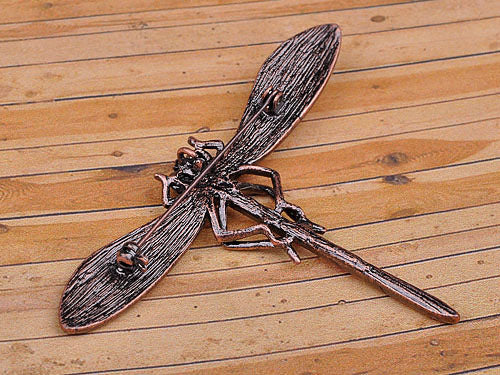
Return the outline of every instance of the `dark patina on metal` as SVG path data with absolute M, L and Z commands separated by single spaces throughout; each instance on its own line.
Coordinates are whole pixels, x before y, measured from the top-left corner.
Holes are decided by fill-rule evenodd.
M 297 263 L 301 261 L 293 246 L 298 244 L 339 264 L 352 274 L 356 274 L 377 285 L 389 294 L 442 322 L 455 323 L 459 321 L 459 315 L 454 309 L 430 294 L 368 263 L 356 255 L 330 242 L 321 236 L 325 228 L 310 221 L 299 207 L 284 200 L 279 173 L 273 170 L 253 165 L 273 149 L 302 118 L 322 91 L 333 69 L 340 48 L 341 34 L 338 25 L 328 24 L 311 28 L 282 43 L 266 61 L 258 74 L 236 135 L 225 146 L 221 140 L 201 141 L 189 136 L 188 143 L 193 148 L 183 147 L 178 150 L 173 176 L 155 175 L 163 184 L 163 202 L 167 209 L 164 214 L 98 250 L 80 265 L 70 280 L 63 294 L 60 309 L 60 324 L 65 331 L 72 333 L 88 330 L 108 320 L 136 301 L 160 280 L 187 249 L 198 233 L 208 213 L 215 236 L 225 247 L 240 249 L 282 249 Z M 228 206 L 254 218 L 259 223 L 246 229 L 228 230 L 226 216 Z M 237 178 L 246 174 L 269 177 L 273 186 L 240 182 Z M 268 208 L 251 197 L 256 194 L 270 195 L 275 201 L 274 209 Z M 256 235 L 263 235 L 266 240 L 250 241 L 243 239 Z

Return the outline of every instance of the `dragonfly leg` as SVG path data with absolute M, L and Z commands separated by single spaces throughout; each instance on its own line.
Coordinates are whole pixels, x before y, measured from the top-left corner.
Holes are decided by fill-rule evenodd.
M 170 190 L 171 184 L 180 185 L 184 186 L 185 189 L 187 186 L 176 178 L 163 175 L 164 174 L 155 174 L 155 178 L 160 181 L 161 181 L 163 185 L 163 189 L 162 196 L 164 206 L 167 207 L 173 204 L 174 200 L 174 199 L 170 194 Z
M 244 229 L 232 230 L 227 230 L 226 204 L 227 197 L 221 197 L 217 208 L 213 197 L 208 210 L 210 217 L 214 234 L 218 241 L 224 246 L 231 249 L 247 250 L 262 249 L 280 248 L 284 249 L 294 262 L 300 263 L 300 258 L 291 245 L 294 238 L 289 237 L 277 238 L 272 232 L 267 225 L 260 223 Z M 259 234 L 267 237 L 267 240 L 252 241 L 239 241 L 242 239 Z
M 218 153 L 224 148 L 224 144 L 222 141 L 218 140 L 201 141 L 192 136 L 191 135 L 188 139 L 188 144 L 192 146 L 197 150 L 204 150 L 211 149 L 216 150 L 217 154 Z
M 305 215 L 304 211 L 299 207 L 286 201 L 284 197 L 279 173 L 271 169 L 263 167 L 251 165 L 244 165 L 239 167 L 237 171 L 230 176 L 233 178 L 237 178 L 244 174 L 250 174 L 268 177 L 271 179 L 273 185 L 272 194 L 268 191 L 272 189 L 263 185 L 244 183 L 243 188 L 252 191 L 262 193 L 266 192 L 275 199 L 275 210 L 280 213 L 285 212 L 293 220 L 298 224 L 308 229 L 321 234 L 326 232 L 326 229 L 322 226 L 312 222 Z
M 238 190 L 239 190 L 243 193 L 247 193 L 250 195 L 268 195 L 272 197 L 274 200 L 275 196 L 274 190 L 270 187 L 265 185 L 249 183 L 245 182 L 238 182 L 236 186 Z
M 309 220 L 305 215 L 304 211 L 299 207 L 284 200 L 280 201 L 277 201 L 276 206 L 276 211 L 281 212 L 285 212 L 298 224 L 304 227 L 317 233 L 322 234 L 326 232 L 326 228 Z

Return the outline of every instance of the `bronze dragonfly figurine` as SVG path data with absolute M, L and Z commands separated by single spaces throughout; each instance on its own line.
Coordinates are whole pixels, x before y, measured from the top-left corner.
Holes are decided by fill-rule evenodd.
M 108 320 L 139 299 L 161 279 L 188 248 L 202 227 L 208 212 L 215 237 L 226 247 L 236 249 L 283 249 L 294 262 L 301 262 L 294 248 L 298 244 L 335 262 L 351 273 L 358 275 L 377 285 L 389 294 L 442 322 L 455 323 L 459 321 L 459 315 L 454 309 L 430 294 L 368 263 L 356 255 L 330 242 L 321 236 L 326 229 L 308 220 L 301 208 L 285 200 L 279 175 L 276 171 L 253 164 L 271 151 L 302 118 L 322 91 L 333 69 L 341 44 L 341 31 L 337 25 L 327 24 L 308 29 L 282 43 L 267 59 L 258 74 L 239 127 L 234 137 L 225 146 L 221 140 L 200 141 L 191 136 L 187 141 L 192 148 L 183 147 L 178 150 L 173 176 L 155 175 L 163 184 L 163 201 L 167 210 L 159 217 L 101 248 L 82 263 L 71 278 L 63 294 L 60 307 L 60 324 L 65 331 L 72 333 L 88 330 Z M 246 229 L 228 230 L 226 213 L 229 206 L 260 222 Z M 238 181 L 239 177 L 246 174 L 264 176 L 271 180 L 271 186 Z M 274 209 L 263 205 L 253 198 L 254 193 L 268 195 L 275 201 Z M 245 238 L 257 235 L 263 236 L 266 240 L 249 240 Z

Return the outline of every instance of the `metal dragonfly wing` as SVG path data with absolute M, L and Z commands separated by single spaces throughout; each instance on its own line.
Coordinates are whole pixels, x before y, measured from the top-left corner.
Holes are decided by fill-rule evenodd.
M 146 272 L 137 271 L 124 277 L 116 272 L 116 262 L 117 252 L 121 250 L 125 244 L 139 241 L 160 218 L 157 218 L 105 246 L 86 259 L 78 268 L 70 280 L 63 294 L 60 307 L 60 323 L 63 329 L 70 333 L 81 332 L 95 327 L 108 320 L 137 300 L 159 281 L 162 276 L 168 271 L 183 252 L 187 249 L 202 227 L 206 211 L 206 207 L 196 194 L 183 201 L 160 226 L 149 239 L 147 243 L 147 250 L 143 253 L 150 261 Z
M 183 148 L 178 151 L 177 178 L 158 176 L 164 183 L 164 198 L 166 207 L 171 206 L 165 214 L 103 247 L 84 261 L 76 270 L 63 293 L 60 306 L 60 324 L 67 333 L 87 331 L 105 322 L 139 299 L 165 275 L 179 257 L 187 250 L 201 228 L 211 201 L 206 188 L 206 184 L 216 183 L 217 176 L 226 176 L 237 171 L 240 166 L 251 164 L 269 153 L 287 134 L 308 110 L 320 93 L 331 73 L 340 47 L 341 33 L 337 25 L 329 24 L 311 28 L 284 42 L 266 61 L 258 74 L 239 128 L 233 139 L 222 152 L 221 143 L 192 141 L 195 150 Z M 197 177 L 196 173 L 207 167 L 207 163 L 211 169 L 198 186 L 188 186 Z M 238 185 L 244 190 L 254 188 L 275 195 L 271 189 L 261 186 Z M 223 153 L 215 161 L 206 150 L 211 148 Z M 181 194 L 176 199 L 170 198 L 170 188 Z M 141 245 L 139 255 L 137 243 Z
M 341 40 L 341 32 L 339 26 L 332 24 L 326 24 L 309 29 L 284 42 L 268 58 L 258 74 L 236 136 L 236 141 L 215 168 L 216 172 L 231 171 L 243 164 L 252 164 L 273 150 L 279 143 L 301 119 L 309 109 L 320 94 L 332 72 L 339 52 Z M 262 98 L 270 87 L 280 93 L 279 110 L 271 114 L 265 112 L 254 121 L 250 121 L 262 106 Z

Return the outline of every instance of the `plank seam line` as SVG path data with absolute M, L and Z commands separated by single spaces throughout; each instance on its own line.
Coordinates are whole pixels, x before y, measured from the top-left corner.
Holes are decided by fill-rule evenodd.
M 78 145 L 95 144 L 140 140 L 165 138 L 167 140 L 171 137 L 178 137 L 182 135 L 199 134 L 204 134 L 208 135 L 214 133 L 220 133 L 238 129 L 232 126 L 231 128 L 225 128 L 212 130 L 205 132 L 189 132 L 133 137 L 118 138 L 93 141 L 82 141 L 31 146 L 4 148 L 0 148 L 0 153 L 6 151 L 14 151 L 61 147 L 66 147 Z M 442 129 L 484 122 L 499 119 L 499 116 L 486 118 L 476 119 L 459 123 L 454 123 L 432 127 L 379 135 L 367 137 L 350 139 L 341 141 L 327 142 L 308 145 L 283 148 L 278 148 L 272 152 L 283 152 L 293 150 L 328 146 L 342 144 L 388 137 Z M 436 104 L 434 103 L 426 103 L 414 106 L 412 107 L 428 106 Z M 322 119 L 312 119 L 307 122 L 321 121 L 330 118 L 324 118 Z M 496 93 L 483 96 L 496 96 Z M 460 98 L 452 101 L 459 101 L 464 99 Z M 168 161 L 169 164 L 175 161 Z M 6 177 L 0 177 L 1 179 Z
M 449 375 L 458 375 L 471 374 L 475 373 L 479 371 L 497 368 L 500 367 L 500 363 L 499 363 L 492 365 L 483 367 L 466 370 L 457 372 L 449 373 Z
M 254 81 L 249 80 L 247 81 L 241 81 L 225 83 L 201 85 L 185 87 L 137 91 L 111 93 L 81 96 L 63 97 L 51 99 L 46 99 L 37 101 L 15 102 L 0 103 L 0 107 L 6 107 L 47 103 L 54 103 L 78 100 L 84 100 L 104 98 L 153 94 L 182 91 L 207 89 L 212 88 L 220 88 L 234 86 L 239 86 L 248 85 Z M 338 71 L 334 74 L 338 75 L 343 74 L 359 73 L 394 68 L 399 68 L 409 66 L 455 60 L 466 59 L 498 54 L 499 50 L 464 55 L 452 56 L 440 58 L 403 63 L 385 65 L 373 67 L 358 69 Z
M 149 94 L 154 94 L 168 92 L 172 92 L 205 89 L 248 85 L 254 81 L 238 81 L 235 82 L 194 86 L 181 88 L 161 89 L 143 91 L 131 92 L 115 93 L 92 95 L 84 96 L 66 97 L 42 100 L 38 101 L 15 102 L 1 103 L 0 107 L 8 107 L 26 105 L 50 103 L 50 104 L 54 103 L 71 101 L 76 100 L 84 100 L 106 98 L 112 97 L 111 98 L 123 96 L 129 96 Z
M 477 120 L 473 120 L 460 123 L 451 124 L 443 125 L 421 129 L 411 130 L 402 132 L 392 133 L 387 135 L 383 135 L 375 136 L 353 139 L 342 141 L 319 143 L 312 145 L 308 145 L 291 147 L 279 149 L 273 152 L 281 152 L 294 151 L 304 149 L 310 149 L 336 145 L 354 143 L 383 138 L 390 138 L 408 134 L 413 134 L 425 132 L 432 132 L 436 130 L 440 130 L 464 126 L 469 125 L 474 125 L 490 121 L 499 119 L 500 117 L 496 116 L 497 117 L 486 118 Z
M 169 273 L 168 272 L 167 277 L 187 276 L 202 274 L 231 271 L 243 269 L 258 268 L 260 267 L 271 266 L 279 264 L 292 263 L 287 259 L 278 261 L 254 264 L 244 266 L 230 267 L 200 271 Z M 349 250 L 350 252 L 355 253 L 363 251 L 371 250 L 375 248 L 383 247 L 428 239 L 429 238 L 445 237 L 451 235 L 461 233 L 466 233 L 481 229 L 487 229 L 500 226 L 496 224 L 494 225 L 490 225 L 476 229 L 459 231 L 427 236 L 406 240 L 398 241 L 394 243 L 370 246 Z M 323 259 L 321 256 L 313 254 L 313 255 L 299 257 L 302 261 L 306 260 Z M 487 248 L 476 249 L 468 250 L 468 252 L 487 250 L 491 250 L 499 247 L 500 245 L 497 245 Z M 198 247 L 189 250 L 207 249 L 211 247 Z M 0 265 L 0 267 L 6 267 L 9 265 Z M 412 263 L 404 263 L 404 265 L 410 264 Z M 454 253 L 458 255 L 463 253 Z M 86 258 L 81 258 L 78 260 L 82 260 Z M 51 261 L 47 261 L 46 263 L 51 263 Z M 155 299 L 155 296 L 150 298 Z M 14 267 L 18 265 L 15 263 Z M 431 259 L 430 257 L 425 259 Z
M 331 119 L 352 117 L 360 115 L 377 113 L 380 112 L 386 112 L 404 109 L 414 108 L 426 106 L 439 104 L 450 103 L 458 101 L 464 101 L 474 99 L 500 95 L 500 92 L 495 92 L 493 93 L 467 96 L 451 99 L 447 99 L 416 104 L 384 108 L 358 112 L 349 113 L 341 115 L 334 115 L 330 116 L 320 117 L 309 119 L 305 118 L 302 122 L 310 122 Z
M 121 29 L 105 31 L 99 31 L 76 34 L 67 34 L 42 37 L 19 38 L 15 39 L 0 40 L 0 44 L 3 43 L 25 41 L 62 38 L 116 33 L 125 32 L 141 32 L 147 30 L 152 30 L 189 27 L 197 26 L 220 25 L 233 23 L 255 21 L 281 18 L 307 16 L 307 15 L 348 11 L 369 9 L 385 7 L 410 5 L 434 1 L 432 0 L 413 0 L 415 1 L 410 1 L 395 3 L 356 7 L 335 9 L 297 13 L 291 13 L 274 16 L 254 17 L 241 19 L 194 23 L 170 25 L 166 26 L 158 26 L 146 27 L 139 29 Z M 259 2 L 253 1 L 255 2 L 237 3 L 227 4 L 229 5 L 251 4 Z M 490 16 L 483 19 L 494 18 L 497 16 Z M 461 22 L 459 21 L 450 21 L 453 22 Z M 276 0 L 268 0 L 271 1 L 278 1 Z M 44 23 L 47 21 L 40 21 Z M 0 27 L 4 25 L 1 23 Z M 482 20 L 482 18 L 476 20 Z
M 5 65 L 0 66 L 0 69 L 7 69 L 25 67 L 73 63 L 80 62 L 122 59 L 140 57 L 187 53 L 200 52 L 234 49 L 259 46 L 279 44 L 283 42 L 283 40 L 272 40 L 274 41 L 259 42 L 222 46 L 207 47 L 203 48 L 183 49 L 167 51 L 161 51 L 145 53 L 140 53 L 124 55 L 107 56 L 66 60 L 58 60 L 45 62 L 21 64 Z M 349 33 L 343 34 L 343 38 L 355 36 L 376 34 L 424 28 L 430 28 L 454 24 L 487 20 L 499 18 L 500 16 L 490 16 L 481 18 L 461 20 L 457 21 L 451 21 L 440 23 L 410 26 L 372 31 L 348 34 Z M 14 41 L 0 41 L 0 45 L 2 43 L 16 42 Z M 434 0 L 421 0 L 424 1 L 436 1 Z
M 164 206 L 161 204 L 150 204 L 148 205 L 142 205 L 123 207 L 106 208 L 74 211 L 59 212 L 40 214 L 5 217 L 0 217 L 0 220 L 6 221 L 22 219 L 27 219 L 45 217 L 61 216 L 92 213 L 121 211 L 148 208 L 159 208 Z M 500 160 L 500 157 L 494 157 L 473 161 L 450 164 L 446 165 L 409 171 L 400 172 L 399 174 L 412 174 L 421 173 L 438 170 L 473 165 L 483 163 L 495 162 L 495 161 Z M 324 188 L 358 183 L 377 180 L 386 176 L 387 175 L 378 175 L 380 176 L 369 177 L 346 181 L 336 182 L 329 184 L 323 184 L 300 188 L 284 189 L 284 193 L 294 191 L 320 189 Z M 354 227 L 352 226 L 335 227 L 335 229 L 344 229 Z M 390 218 L 382 221 L 391 221 L 398 218 Z M 407 217 L 413 217 L 413 215 Z M 353 226 L 358 226 L 357 224 Z
M 432 127 L 401 132 L 391 133 L 374 136 L 338 141 L 302 146 L 297 146 L 285 148 L 280 148 L 273 151 L 277 153 L 292 151 L 303 149 L 313 148 L 369 141 L 370 140 L 388 138 L 411 134 L 457 127 L 478 124 L 499 119 L 499 117 L 488 118 L 459 123 L 443 125 Z M 174 163 L 176 160 L 168 160 L 164 161 L 139 164 L 134 164 L 119 166 L 108 166 L 69 170 L 42 172 L 38 172 L 27 174 L 22 174 L 6 176 L 1 176 L 0 181 L 6 179 L 30 177 L 71 173 L 110 170 L 126 170 L 134 167 L 143 169 L 158 165 L 163 165 L 167 166 Z M 72 143 L 66 144 L 37 146 L 22 148 L 0 149 L 0 153 L 2 152 L 37 149 L 55 147 L 70 147 L 76 145 Z M 133 138 L 129 139 L 107 140 L 101 141 L 76 143 L 79 144 L 95 144 L 127 141 L 130 140 L 141 140 L 146 138 Z M 162 135 L 160 136 L 151 136 L 151 138 L 166 138 L 179 135 Z M 228 131 L 226 128 L 219 130 L 215 130 L 209 133 L 215 133 Z M 298 190 L 304 188 L 295 188 Z M 187 133 L 190 134 L 197 134 L 195 133 Z M 290 191 L 291 189 L 284 191 Z
M 168 330 L 174 328 L 215 324 L 236 321 L 241 321 L 266 317 L 293 314 L 300 312 L 317 310 L 340 305 L 339 302 L 325 304 L 277 312 L 272 312 L 247 316 L 234 317 L 222 319 L 216 319 L 199 322 L 181 323 L 168 325 L 118 329 L 85 333 L 86 336 L 94 335 L 111 334 L 126 332 L 148 331 L 157 330 Z M 442 285 L 423 289 L 426 291 L 447 288 L 460 285 L 465 285 L 478 282 L 495 279 L 500 277 L 500 275 L 493 275 L 484 277 L 446 284 Z M 44 336 L 19 339 L 14 339 L 0 340 L 0 343 L 8 343 L 18 341 L 40 341 L 50 339 L 67 337 L 67 334 Z M 382 295 L 355 299 L 345 302 L 345 305 L 355 304 L 377 300 L 392 298 L 388 295 Z M 439 324 L 439 326 L 446 326 L 446 324 Z M 462 322 L 468 321 L 464 319 Z
M 213 295 L 237 293 L 242 291 L 255 290 L 302 284 L 313 283 L 319 281 L 338 279 L 352 276 L 346 272 L 342 272 L 336 274 L 325 276 L 275 283 L 245 287 L 196 293 L 186 294 L 179 294 L 170 296 L 150 297 L 141 298 L 141 301 L 159 301 L 172 300 L 186 298 L 200 297 Z M 477 249 L 469 250 L 461 252 L 439 256 L 427 258 L 380 267 L 382 269 L 387 269 L 400 268 L 417 264 L 425 263 L 443 259 L 453 259 L 468 255 L 486 252 L 493 250 L 499 250 L 500 248 L 498 245 Z M 53 284 L 49 286 L 51 287 L 65 286 L 65 284 Z M 257 265 L 255 266 L 249 266 L 246 268 L 260 267 L 266 265 Z M 172 275 L 167 275 L 165 276 L 170 277 L 182 276 L 178 274 Z M 16 290 L 11 288 L 9 289 L 1 289 L 0 291 Z M 276 262 L 276 264 L 281 263 L 286 263 L 284 262 Z
M 336 71 L 335 75 L 349 74 L 380 70 L 394 68 L 404 67 L 423 64 L 454 60 L 465 59 L 498 54 L 500 50 L 492 50 L 494 51 L 489 51 L 460 55 L 431 59 L 404 63 L 388 64 L 379 66 L 348 70 Z M 181 88 L 165 89 L 153 90 L 141 92 L 129 92 L 109 94 L 82 96 L 57 98 L 50 100 L 55 102 L 88 99 L 112 96 L 112 97 L 119 96 L 137 95 L 162 92 L 177 91 L 208 88 L 213 87 L 219 87 L 243 85 L 249 84 L 255 82 L 252 80 L 245 81 L 234 82 L 226 84 L 205 85 Z M 22 103 L 12 103 L 15 104 L 24 104 Z M 11 105 L 9 104 L 1 104 L 4 105 Z
M 342 272 L 335 274 L 326 276 L 316 277 L 305 279 L 274 283 L 262 285 L 258 285 L 229 289 L 195 293 L 187 294 L 180 294 L 169 296 L 151 297 L 147 297 L 140 299 L 144 301 L 173 300 L 185 298 L 190 298 L 235 293 L 243 291 L 264 289 L 271 288 L 278 288 L 283 286 L 303 284 L 313 283 L 318 281 L 331 280 L 338 278 L 352 277 L 357 278 L 346 272 Z M 452 259 L 473 254 L 486 252 L 500 249 L 498 245 L 480 249 L 470 250 L 458 253 L 439 256 L 390 265 L 381 267 L 380 268 L 385 270 L 388 269 L 400 268 L 416 264 L 420 264 L 445 259 Z M 57 284 L 51 286 L 66 286 Z M 174 277 L 177 275 L 173 275 L 170 277 Z
M 483 163 L 487 163 L 496 161 L 500 159 L 500 157 L 494 157 L 490 158 L 479 160 L 443 165 L 432 167 L 409 171 L 403 171 L 395 175 L 412 174 L 421 173 L 445 169 L 465 166 L 478 164 Z M 380 176 L 361 178 L 349 181 L 345 181 L 337 182 L 329 184 L 322 184 L 309 187 L 295 188 L 285 189 L 284 192 L 287 192 L 314 189 L 318 189 L 335 186 L 355 184 L 362 182 L 373 181 L 388 176 L 393 176 L 391 175 L 378 175 Z M 336 229 L 342 229 L 348 227 L 340 227 Z
M 241 86 L 250 84 L 254 80 L 248 80 L 225 83 L 178 87 L 163 89 L 123 92 L 89 95 L 56 98 L 52 99 L 46 99 L 38 101 L 14 102 L 0 103 L 0 107 L 5 107 L 36 104 L 43 103 L 54 103 L 78 100 L 83 100 L 116 97 L 140 95 L 193 90 L 197 90 L 211 88 L 218 88 L 234 86 Z M 335 75 L 359 73 L 395 68 L 399 68 L 417 65 L 473 58 L 498 54 L 500 50 L 481 52 L 470 54 L 451 56 L 439 58 L 402 63 L 391 64 L 350 70 L 336 71 Z
M 239 4 L 243 4 L 256 3 L 256 4 L 268 2 L 273 2 L 278 0 L 255 0 L 253 1 L 239 2 L 233 3 L 204 5 L 194 6 L 174 8 L 168 8 L 156 9 L 139 11 L 131 12 L 133 11 L 124 12 L 108 13 L 98 14 L 79 16 L 60 18 L 44 19 L 35 19 L 23 21 L 19 21 L 0 23 L 0 26 L 9 25 L 26 24 L 51 22 L 52 21 L 58 21 L 78 19 L 87 18 L 94 18 L 110 16 L 123 15 L 160 12 L 165 11 L 169 11 L 189 9 L 209 8 L 214 7 L 218 7 L 229 6 Z
M 215 359 L 186 362 L 162 365 L 112 369 L 86 372 L 73 372 L 67 374 L 76 375 L 82 375 L 103 373 L 110 372 L 142 370 L 160 368 L 164 368 L 211 363 L 225 362 L 233 360 L 243 359 L 264 357 L 277 354 L 290 353 L 295 353 L 311 349 L 316 349 L 357 342 L 362 342 L 375 339 L 402 335 L 404 334 L 430 330 L 448 326 L 445 324 L 436 324 L 425 327 L 410 329 L 396 332 L 392 332 L 380 335 L 368 336 L 367 337 L 344 340 L 340 341 L 301 347 L 290 349 L 277 350 L 264 353 L 252 354 L 237 356 L 219 358 Z M 469 319 L 465 319 L 457 324 L 458 325 L 500 317 L 500 313 L 497 313 Z
M 419 237 L 386 243 L 363 247 L 350 249 L 351 252 L 355 253 L 368 250 L 401 244 L 409 242 L 419 241 L 427 239 L 443 237 L 461 233 L 469 233 L 474 231 L 494 228 L 500 226 L 500 223 L 486 226 L 470 228 L 468 229 L 438 234 Z M 285 260 L 248 265 L 199 271 L 173 273 L 169 272 L 166 277 L 183 276 L 220 272 L 260 267 L 279 264 L 290 263 L 290 259 L 285 259 Z M 306 260 L 323 259 L 319 256 L 315 254 L 308 256 L 302 256 L 300 260 Z M 194 247 L 188 250 L 202 250 L 218 247 L 221 245 L 214 245 L 212 246 Z M 43 264 L 55 262 L 83 260 L 86 258 L 72 258 L 74 259 L 51 261 L 45 261 Z M 0 267 L 16 266 L 19 264 L 14 264 L 12 265 L 0 265 Z M 326 233 L 327 233 L 332 231 L 328 229 Z
M 471 232 L 498 227 L 500 224 L 493 224 L 480 227 L 474 227 L 456 231 L 448 232 L 425 236 L 417 237 L 396 241 L 351 249 L 350 251 L 355 252 L 363 251 L 383 247 L 391 246 L 408 242 L 419 241 L 427 239 L 450 236 L 455 234 Z M 251 268 L 290 262 L 290 260 L 283 260 L 273 262 L 261 263 L 250 265 L 199 271 L 173 273 L 169 273 L 166 277 L 182 276 L 217 272 Z M 54 263 L 64 263 L 84 260 L 86 258 L 69 258 L 65 259 L 60 259 L 44 261 L 29 262 L 10 264 L 0 264 L 0 268 L 47 264 Z M 189 251 L 195 251 L 206 250 L 216 248 L 222 246 L 219 244 L 209 245 L 190 247 Z M 318 255 L 313 254 L 310 256 L 302 257 L 301 260 L 310 260 L 320 258 Z M 333 229 L 327 229 L 326 233 L 334 233 L 339 230 L 335 228 Z M 398 218 L 395 220 L 407 220 L 409 217 L 403 217 L 402 218 Z M 429 215 L 438 215 L 441 213 L 431 213 Z M 496 203 L 484 205 L 486 206 L 498 204 Z M 469 208 L 456 209 L 459 210 L 465 210 Z M 481 250 L 488 249 L 490 248 L 484 248 Z M 374 224 L 366 224 L 370 226 Z M 374 223 L 375 225 L 380 223 Z
M 203 132 L 197 131 L 152 135 L 140 137 L 131 137 L 107 139 L 103 139 L 95 141 L 85 141 L 61 143 L 56 143 L 41 145 L 20 147 L 0 148 L 0 152 L 5 151 L 27 150 L 61 146 L 72 146 L 86 144 L 94 144 L 150 139 L 166 138 L 168 140 L 169 137 L 177 137 L 183 135 L 200 134 L 204 134 L 208 135 L 214 133 L 219 133 L 239 129 L 236 127 L 216 129 Z M 480 95 L 463 97 L 455 99 L 435 101 L 399 107 L 386 108 L 378 110 L 368 111 L 335 116 L 329 116 L 302 120 L 303 123 L 320 121 L 357 116 L 362 116 L 365 114 L 394 111 L 404 109 L 431 106 L 438 104 L 450 103 L 488 97 L 492 96 L 496 96 L 500 93 L 498 93 Z M 382 134 L 383 135 L 351 139 L 343 141 L 324 143 L 322 145 L 335 144 L 339 144 L 366 140 L 397 135 L 409 134 L 411 132 L 439 129 L 445 127 L 457 126 L 479 122 L 499 119 L 496 117 L 488 117 L 490 118 L 476 119 L 460 123 L 444 125 L 403 132 Z M 273 152 L 282 152 L 292 148 L 278 148 Z M 310 145 L 311 148 L 316 145 Z
M 493 224 L 489 225 L 476 227 L 430 235 L 405 239 L 403 240 L 377 244 L 369 246 L 354 248 L 350 251 L 354 252 L 389 246 L 428 239 L 442 237 L 462 233 L 471 232 L 498 227 L 500 226 L 500 224 Z M 250 268 L 260 265 L 270 265 L 289 262 L 289 260 L 282 260 L 273 262 L 261 263 L 254 265 L 240 266 L 220 269 L 199 271 L 172 273 L 170 271 L 166 277 L 191 275 L 196 274 L 208 273 L 220 271 L 226 271 L 236 269 Z M 81 258 L 74 258 L 58 259 L 43 261 L 37 261 L 9 264 L 0 264 L 0 268 L 7 267 L 11 267 L 48 264 L 53 263 L 64 263 L 84 260 L 85 258 L 79 257 Z M 200 250 L 206 250 L 215 248 L 221 246 L 218 244 L 213 245 L 197 246 L 190 247 L 189 251 Z M 302 260 L 319 258 L 319 256 L 313 254 L 313 255 L 301 258 Z M 335 233 L 338 229 L 327 229 L 326 233 Z M 409 218 L 401 218 L 400 220 L 406 220 Z

